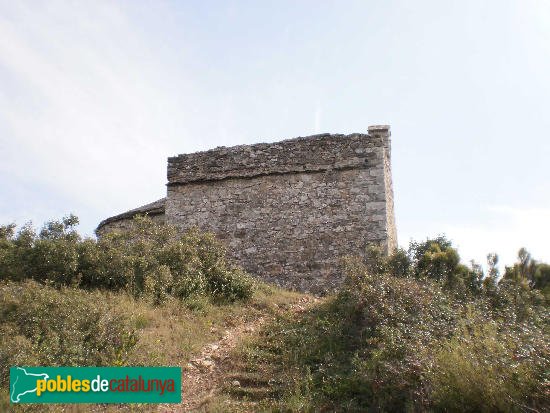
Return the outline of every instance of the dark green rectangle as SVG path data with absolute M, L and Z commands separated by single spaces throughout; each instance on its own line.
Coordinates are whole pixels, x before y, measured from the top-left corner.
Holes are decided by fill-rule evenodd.
M 181 368 L 177 367 L 11 367 L 10 372 L 10 403 L 181 403 Z

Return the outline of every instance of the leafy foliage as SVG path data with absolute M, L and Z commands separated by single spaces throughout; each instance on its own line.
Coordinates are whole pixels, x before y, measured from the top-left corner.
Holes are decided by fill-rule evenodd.
M 518 262 L 511 267 L 506 267 L 504 275 L 504 281 L 511 281 L 516 284 L 520 284 L 534 289 L 541 290 L 547 299 L 550 300 L 550 265 L 545 263 L 541 263 L 534 260 L 525 248 L 521 248 L 518 253 Z
M 212 234 L 205 234 L 193 229 L 181 234 L 174 227 L 157 224 L 147 217 L 136 217 L 129 231 L 108 233 L 99 239 L 82 239 L 75 228 L 79 220 L 73 215 L 60 220 L 47 223 L 38 234 L 27 224 L 16 233 L 13 225 L 0 227 L 0 278 L 16 281 L 29 278 L 44 283 L 51 283 L 56 286 L 71 285 L 89 289 L 98 288 L 113 290 L 126 290 L 136 297 L 145 295 L 158 304 L 170 295 L 183 299 L 195 295 L 204 295 L 218 299 L 232 301 L 249 298 L 253 291 L 252 279 L 226 259 L 226 251 Z
M 521 280 L 516 282 L 506 277 L 499 282 L 495 255 L 490 256 L 489 274 L 485 278 L 479 266 L 468 267 L 460 264 L 458 253 L 445 238 L 441 237 L 421 243 L 413 243 L 408 252 L 400 250 L 386 258 L 376 247 L 369 250 L 365 261 L 348 257 L 345 262 L 347 278 L 340 291 L 319 307 L 300 317 L 282 317 L 263 332 L 261 338 L 248 350 L 250 367 L 268 359 L 273 366 L 270 374 L 278 376 L 283 400 L 275 406 L 281 409 L 309 411 L 487 411 L 542 411 L 550 407 L 549 381 L 550 353 L 550 340 L 548 303 L 540 292 Z

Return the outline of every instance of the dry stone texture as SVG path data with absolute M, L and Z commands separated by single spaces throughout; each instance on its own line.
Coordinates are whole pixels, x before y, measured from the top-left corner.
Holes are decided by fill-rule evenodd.
M 321 292 L 338 286 L 343 278 L 338 264 L 344 255 L 362 255 L 367 245 L 372 243 L 382 245 L 388 252 L 397 246 L 393 206 L 389 126 L 369 127 L 369 134 L 335 135 L 326 134 L 288 140 L 270 144 L 260 144 L 227 148 L 223 147 L 199 153 L 179 155 L 168 159 L 167 198 L 152 204 L 155 216 L 184 230 L 193 226 L 213 232 L 225 242 L 232 257 L 249 272 L 275 284 L 304 291 Z M 123 228 L 136 209 L 106 220 L 98 228 L 98 233 Z M 163 214 L 159 214 L 161 203 L 164 209 Z

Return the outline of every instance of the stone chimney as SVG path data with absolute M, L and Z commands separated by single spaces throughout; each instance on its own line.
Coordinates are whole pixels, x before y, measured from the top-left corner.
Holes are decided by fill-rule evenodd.
M 389 153 L 391 150 L 391 141 L 390 137 L 391 137 L 390 125 L 372 125 L 368 127 L 368 135 L 380 138 L 384 146 Z

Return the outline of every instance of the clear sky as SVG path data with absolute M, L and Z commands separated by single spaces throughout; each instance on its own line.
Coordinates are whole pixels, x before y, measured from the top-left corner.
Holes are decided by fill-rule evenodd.
M 171 1 L 0 1 L 0 223 L 33 221 L 37 225 L 72 212 L 81 218 L 81 231 L 89 235 L 101 219 L 165 196 L 166 157 L 219 146 L 271 141 L 323 132 L 339 133 L 366 132 L 369 124 L 390 124 L 392 129 L 393 172 L 399 244 L 406 246 L 409 240 L 445 233 L 457 244 L 463 258 L 483 261 L 487 252 L 498 251 L 504 264 L 513 262 L 518 247 L 526 246 L 536 258 L 550 260 L 550 2 L 545 0 L 377 1 Z

